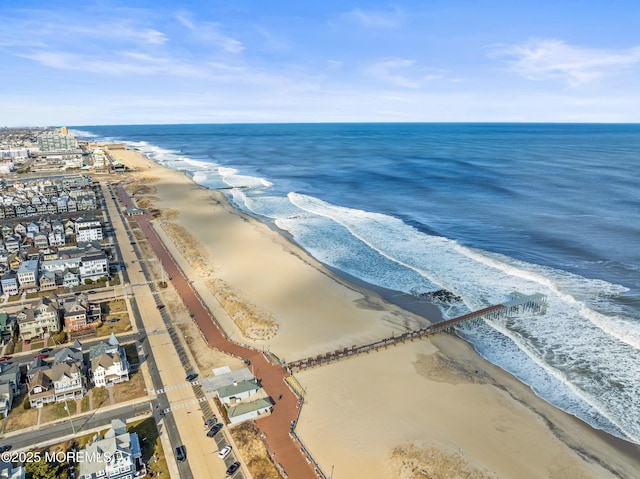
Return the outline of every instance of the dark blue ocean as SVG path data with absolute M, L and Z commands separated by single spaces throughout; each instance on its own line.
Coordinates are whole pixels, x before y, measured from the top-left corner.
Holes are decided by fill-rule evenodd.
M 461 297 L 464 303 L 442 309 L 447 317 L 504 301 L 510 291 L 547 294 L 549 303 L 546 316 L 521 315 L 459 332 L 484 357 L 515 375 L 545 399 L 589 423 L 625 439 L 640 443 L 640 125 L 558 124 L 271 124 L 267 125 L 170 125 L 74 127 L 77 136 L 123 141 L 163 165 L 189 172 L 199 184 L 222 190 L 240 208 L 281 229 L 316 258 L 333 268 L 375 285 L 412 294 L 445 288 Z

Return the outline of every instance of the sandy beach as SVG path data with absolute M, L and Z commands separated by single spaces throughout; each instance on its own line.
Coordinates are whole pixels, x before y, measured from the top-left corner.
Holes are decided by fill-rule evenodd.
M 297 432 L 327 475 L 343 478 L 634 478 L 640 470 L 640 448 L 599 432 L 545 402 L 510 375 L 479 357 L 467 343 L 453 336 L 444 334 L 295 374 L 307 393 Z M 231 339 L 272 352 L 287 361 L 331 351 L 341 347 L 365 343 L 428 324 L 428 319 L 384 300 L 379 294 L 342 280 L 271 228 L 234 209 L 221 193 L 198 186 L 185 174 L 158 166 L 134 150 L 115 150 L 110 155 L 131 167 L 134 180 L 127 188 L 142 206 L 156 213 L 155 228 Z

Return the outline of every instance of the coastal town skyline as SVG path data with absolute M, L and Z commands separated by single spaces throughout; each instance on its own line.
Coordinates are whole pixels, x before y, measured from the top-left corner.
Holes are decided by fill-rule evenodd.
M 596 2 L 569 3 L 541 2 L 477 4 L 463 1 L 422 3 L 417 1 L 349 3 L 331 1 L 313 5 L 285 2 L 267 6 L 255 1 L 210 4 L 206 2 L 151 3 L 146 1 L 73 4 L 67 0 L 51 4 L 40 0 L 5 5 L 0 16 L 3 26 L 0 54 L 7 74 L 2 77 L 0 126 L 53 125 L 180 123 L 356 122 L 478 122 L 639 122 L 640 89 L 636 80 L 640 66 L 640 46 L 635 29 L 640 7 L 632 1 L 618 2 L 615 8 Z

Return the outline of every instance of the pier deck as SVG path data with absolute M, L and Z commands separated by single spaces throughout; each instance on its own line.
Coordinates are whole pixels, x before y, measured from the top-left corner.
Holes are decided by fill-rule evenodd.
M 477 324 L 487 319 L 495 319 L 512 316 L 523 311 L 531 311 L 542 314 L 546 313 L 546 296 L 541 294 L 525 295 L 518 292 L 511 292 L 508 302 L 487 307 L 458 317 L 433 324 L 421 329 L 407 332 L 382 339 L 364 345 L 347 347 L 313 357 L 302 359 L 284 364 L 290 373 L 340 360 L 349 357 L 370 352 L 423 337 L 444 331 L 451 332 L 457 326 L 464 324 Z

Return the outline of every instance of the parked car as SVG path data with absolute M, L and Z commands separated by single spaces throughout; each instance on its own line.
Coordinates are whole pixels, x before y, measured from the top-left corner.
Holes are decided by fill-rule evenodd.
M 120 318 L 112 318 L 107 321 L 107 322 L 112 323 L 114 323 L 120 321 Z
M 186 447 L 183 445 L 176 447 L 175 452 L 176 450 L 176 459 L 178 462 L 182 462 L 186 460 Z
M 223 459 L 227 457 L 231 452 L 232 448 L 230 445 L 228 445 L 226 446 L 220 450 L 218 456 Z
M 48 353 L 54 350 L 53 349 L 53 348 L 46 347 L 46 348 L 41 349 L 40 352 L 41 354 Z
M 8 361 L 12 359 L 10 356 L 4 356 L 0 358 L 0 362 L 4 362 Z
M 192 374 L 188 374 L 185 379 L 186 379 L 187 382 L 191 382 L 198 378 L 198 374 L 194 373 L 190 373 Z
M 163 304 L 159 304 L 155 307 L 159 310 L 161 310 L 166 306 Z
M 92 290 L 88 291 L 88 294 L 95 294 L 96 292 L 95 290 Z
M 207 436 L 209 437 L 213 437 L 221 430 L 223 426 L 221 423 L 218 423 L 211 427 L 211 429 L 207 432 Z
M 218 417 L 214 416 L 210 418 L 209 418 L 204 422 L 204 426 L 208 428 L 217 423 L 217 418 Z
M 0 453 L 6 452 L 12 448 L 12 445 L 2 445 L 4 446 L 0 446 Z
M 236 461 L 229 466 L 226 471 L 226 475 L 230 476 L 234 474 L 240 467 L 240 463 Z
M 49 356 L 46 354 L 39 354 L 33 357 L 34 360 L 41 359 L 45 359 Z

